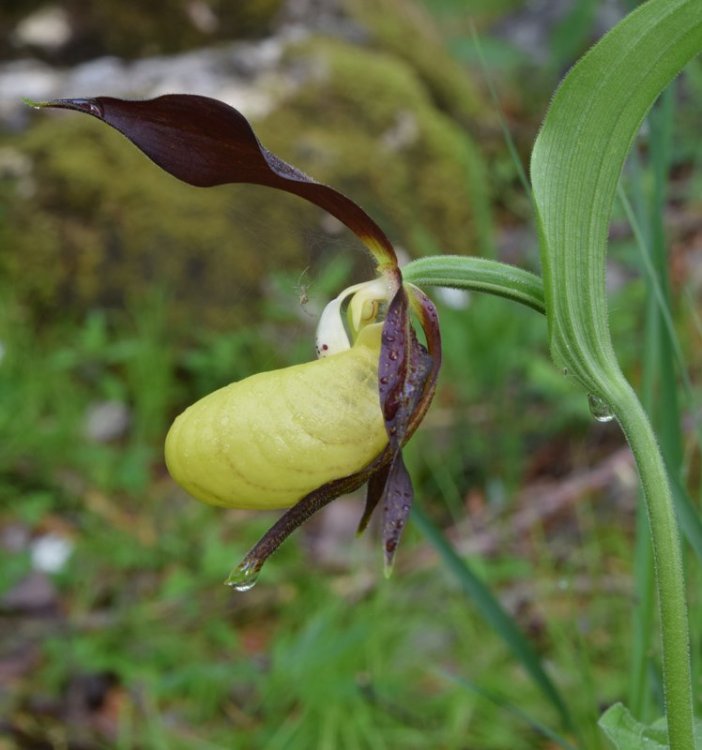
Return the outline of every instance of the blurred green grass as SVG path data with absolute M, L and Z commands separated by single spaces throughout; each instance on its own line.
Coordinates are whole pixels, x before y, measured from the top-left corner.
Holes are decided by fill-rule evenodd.
M 466 735 L 485 748 L 548 746 L 526 724 L 445 676 L 467 677 L 552 727 L 556 720 L 498 638 L 490 632 L 415 532 L 407 535 L 393 581 L 382 580 L 380 551 L 373 539 L 343 539 L 342 566 L 319 564 L 309 547 L 319 527 L 294 537 L 269 563 L 258 587 L 244 596 L 222 586 L 227 571 L 271 522 L 271 516 L 207 508 L 186 497 L 167 477 L 161 459 L 161 439 L 175 411 L 224 379 L 278 364 L 266 337 L 251 331 L 204 335 L 182 350 L 169 340 L 165 296 L 157 295 L 126 314 L 93 313 L 77 326 L 61 327 L 40 337 L 22 326 L 22 315 L 6 289 L 0 333 L 5 349 L 0 375 L 3 408 L 0 429 L 2 471 L 0 525 L 21 524 L 33 540 L 52 530 L 74 545 L 67 566 L 54 576 L 60 613 L 47 618 L 14 613 L 29 629 L 39 664 L 4 698 L 7 715 L 30 717 L 35 733 L 76 739 L 64 703 L 78 675 L 111 676 L 109 695 L 117 707 L 108 723 L 115 747 L 290 747 L 463 747 Z M 441 525 L 464 519 L 471 496 L 479 517 L 500 511 L 509 524 L 510 507 L 537 450 L 547 450 L 554 440 L 585 441 L 591 425 L 584 397 L 572 387 L 554 387 L 544 347 L 543 321 L 536 315 L 514 317 L 500 301 L 473 298 L 467 311 L 441 307 L 447 362 L 434 411 L 407 451 L 420 498 Z M 501 597 L 521 628 L 531 635 L 562 691 L 589 673 L 593 696 L 578 690 L 572 709 L 583 726 L 595 726 L 591 706 L 620 696 L 629 610 L 626 596 L 602 594 L 615 570 L 627 567 L 630 523 L 603 532 L 594 516 L 567 522 L 557 544 L 546 534 L 522 557 L 513 544 L 489 560 L 475 559 L 480 576 Z M 131 422 L 124 435 L 99 443 L 85 436 L 85 420 L 91 406 L 108 398 L 128 405 Z M 21 553 L 3 551 L 3 592 L 9 592 L 29 575 L 33 562 L 27 548 Z M 575 547 L 572 559 L 561 550 L 568 538 Z M 584 590 L 570 588 L 574 580 L 587 582 Z M 50 704 L 48 715 L 36 706 Z

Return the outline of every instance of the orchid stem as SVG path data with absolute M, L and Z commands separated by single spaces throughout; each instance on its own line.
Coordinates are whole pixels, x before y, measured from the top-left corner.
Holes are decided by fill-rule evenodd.
M 516 301 L 538 312 L 545 313 L 543 282 L 538 276 L 515 266 L 489 259 L 470 256 L 441 255 L 416 259 L 402 268 L 403 279 L 418 286 L 440 286 L 488 293 Z
M 653 551 L 661 622 L 663 678 L 670 750 L 694 750 L 692 689 L 688 619 L 680 538 L 667 471 L 656 439 L 647 416 L 637 396 L 626 381 L 622 380 L 611 405 L 634 455 L 644 492 Z
M 633 453 L 643 487 L 654 559 L 661 624 L 664 687 L 670 750 L 694 750 L 692 689 L 688 618 L 679 531 L 666 467 L 650 422 L 637 396 L 627 381 L 622 377 L 607 384 L 608 405 L 616 416 Z M 440 286 L 486 292 L 517 301 L 540 312 L 545 313 L 542 282 L 539 278 L 523 270 L 494 261 L 464 256 L 435 256 L 414 261 L 403 269 L 403 277 L 414 284 Z

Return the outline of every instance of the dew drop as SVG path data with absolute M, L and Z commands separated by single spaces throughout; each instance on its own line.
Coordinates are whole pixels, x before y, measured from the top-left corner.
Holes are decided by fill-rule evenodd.
M 95 102 L 89 102 L 89 108 L 90 114 L 100 118 L 104 118 L 104 111 L 101 105 Z
M 389 355 L 388 355 L 391 360 L 395 361 L 397 360 L 399 356 L 397 351 L 393 350 L 389 352 Z
M 102 106 L 97 101 L 90 99 L 73 99 L 71 100 L 66 100 L 75 108 L 101 119 L 104 117 L 104 111 Z
M 604 423 L 612 421 L 614 419 L 614 415 L 609 405 L 601 398 L 593 394 L 588 394 L 588 403 L 590 411 L 596 421 Z
M 389 379 L 387 376 L 384 376 L 380 377 L 380 383 L 383 385 L 387 385 L 389 381 Z
M 242 563 L 231 572 L 225 583 L 229 586 L 240 592 L 245 592 L 251 590 L 256 584 L 260 570 L 260 566 L 256 563 L 251 561 Z

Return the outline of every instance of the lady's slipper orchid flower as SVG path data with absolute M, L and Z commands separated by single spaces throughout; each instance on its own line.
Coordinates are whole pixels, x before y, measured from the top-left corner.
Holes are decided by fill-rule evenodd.
M 212 505 L 242 508 L 289 508 L 232 573 L 228 582 L 242 591 L 250 587 L 267 557 L 310 515 L 340 495 L 368 484 L 366 506 L 358 528 L 363 531 L 376 505 L 382 505 L 382 530 L 386 567 L 390 568 L 412 504 L 412 486 L 400 452 L 424 416 L 434 394 L 441 356 L 437 311 L 421 290 L 403 282 L 394 249 L 382 230 L 359 206 L 333 188 L 317 182 L 264 149 L 241 113 L 218 100 L 192 95 L 169 95 L 146 101 L 128 101 L 107 97 L 56 100 L 38 105 L 86 112 L 116 128 L 164 170 L 187 183 L 202 187 L 241 182 L 261 184 L 297 195 L 323 208 L 349 227 L 364 243 L 377 261 L 378 278 L 346 289 L 322 313 L 317 332 L 317 361 L 245 378 L 205 397 L 177 417 L 166 439 L 166 461 L 171 474 L 192 496 Z M 427 340 L 420 344 L 411 323 L 411 311 L 416 316 Z

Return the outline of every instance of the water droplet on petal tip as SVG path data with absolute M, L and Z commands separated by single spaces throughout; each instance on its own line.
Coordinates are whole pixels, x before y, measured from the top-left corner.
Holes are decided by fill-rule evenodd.
M 255 563 L 242 563 L 233 570 L 224 583 L 239 592 L 245 592 L 251 590 L 257 582 L 260 569 Z

